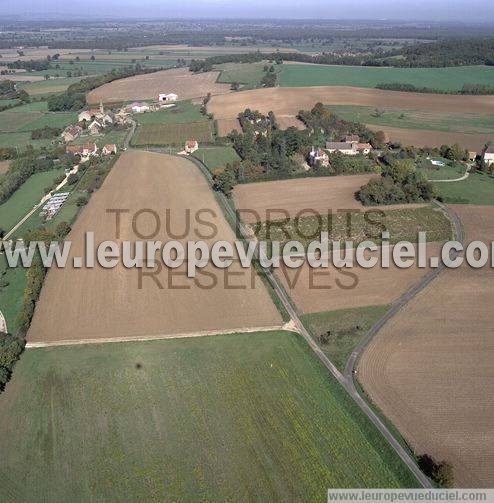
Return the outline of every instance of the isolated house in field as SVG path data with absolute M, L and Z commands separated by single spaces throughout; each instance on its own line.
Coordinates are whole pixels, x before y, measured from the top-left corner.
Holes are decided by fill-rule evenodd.
M 102 150 L 102 154 L 105 156 L 107 156 L 118 153 L 117 152 L 117 148 L 115 144 L 108 144 L 104 146 Z
M 173 93 L 167 93 L 169 94 L 161 93 L 160 93 L 158 97 L 158 101 L 161 102 L 172 102 L 177 101 L 178 97 L 178 95 Z
M 98 121 L 94 120 L 88 127 L 88 131 L 90 135 L 97 135 L 101 134 L 101 131 L 103 126 Z
M 312 166 L 319 164 L 322 166 L 327 167 L 329 166 L 329 157 L 325 151 L 323 149 L 319 148 L 315 149 L 313 147 L 309 155 L 309 164 Z
M 81 135 L 83 130 L 80 126 L 69 126 L 63 131 L 61 135 L 64 142 L 67 143 L 73 141 Z
M 494 147 L 489 147 L 485 152 L 484 158 L 484 162 L 488 165 L 494 164 Z
M 339 152 L 345 155 L 357 155 L 358 153 L 357 147 L 357 143 L 340 142 L 326 142 L 326 150 L 330 153 Z
M 195 140 L 187 140 L 185 144 L 185 149 L 184 149 L 186 153 L 190 154 L 196 151 L 199 147 L 199 145 L 197 141 Z

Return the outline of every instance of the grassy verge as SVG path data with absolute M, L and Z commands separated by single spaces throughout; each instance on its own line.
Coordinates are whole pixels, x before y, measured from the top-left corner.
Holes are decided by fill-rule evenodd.
M 367 332 L 385 313 L 390 306 L 373 306 L 307 314 L 301 316 L 302 321 L 314 340 L 328 357 L 336 366 L 340 371 L 344 370 L 347 361 L 351 353 Z
M 494 176 L 478 172 L 470 175 L 466 180 L 456 182 L 437 184 L 436 187 L 439 192 L 440 196 L 445 203 L 456 204 L 466 204 L 489 205 L 494 204 Z
M 28 350 L 18 364 L 8 390 L 0 398 L 0 446 L 5 461 L 2 467 L 3 493 L 25 501 L 37 499 L 95 498 L 129 498 L 188 500 L 200 497 L 205 500 L 323 500 L 328 487 L 409 487 L 417 485 L 407 470 L 381 436 L 312 354 L 303 340 L 291 333 L 270 332 L 181 340 Z

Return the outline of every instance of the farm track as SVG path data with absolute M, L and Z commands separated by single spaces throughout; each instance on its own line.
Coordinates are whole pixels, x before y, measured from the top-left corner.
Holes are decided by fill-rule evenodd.
M 90 338 L 77 340 L 65 340 L 45 342 L 28 342 L 25 349 L 35 348 L 84 345 L 91 344 L 95 344 L 129 342 L 139 342 L 159 340 L 203 337 L 219 335 L 226 335 L 242 333 L 267 332 L 288 329 L 284 324 L 279 326 L 259 327 L 247 327 L 223 330 L 213 330 L 185 333 L 152 335 L 146 336 L 140 336 L 120 337 L 93 339 Z M 0 319 L 0 332 L 1 330 L 1 317 Z

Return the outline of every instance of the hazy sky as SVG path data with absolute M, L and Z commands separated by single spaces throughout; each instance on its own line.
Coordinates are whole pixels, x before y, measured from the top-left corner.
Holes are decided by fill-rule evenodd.
M 55 15 L 59 17 L 65 14 L 94 18 L 99 16 L 134 17 L 146 18 L 163 17 L 198 18 L 202 17 L 217 18 L 247 17 L 252 18 L 368 19 L 449 20 L 474 21 L 492 21 L 494 17 L 494 1 L 490 0 L 304 0 L 139 0 L 0 0 L 0 15 L 26 14 L 30 17 L 36 14 Z

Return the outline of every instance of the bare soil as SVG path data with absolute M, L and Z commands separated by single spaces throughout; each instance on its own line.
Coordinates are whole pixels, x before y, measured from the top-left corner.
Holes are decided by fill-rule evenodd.
M 48 274 L 27 338 L 29 343 L 74 340 L 175 334 L 254 327 L 280 326 L 282 321 L 261 281 L 251 269 L 242 269 L 237 262 L 230 268 L 219 270 L 210 263 L 195 278 L 186 278 L 184 267 L 172 270 L 166 267 L 155 277 L 143 277 L 140 286 L 138 270 L 125 268 L 121 262 L 113 269 L 73 267 L 73 256 L 84 257 L 84 235 L 86 231 L 94 231 L 96 244 L 106 240 L 128 240 L 132 242 L 141 239 L 132 226 L 132 220 L 137 211 L 144 209 L 155 211 L 160 217 L 160 228 L 152 240 L 169 241 L 181 232 L 180 242 L 203 239 L 209 242 L 220 240 L 234 241 L 234 234 L 224 218 L 207 183 L 195 165 L 186 159 L 160 154 L 137 151 L 128 151 L 122 155 L 99 191 L 94 195 L 67 238 L 72 244 L 68 266 L 63 269 L 52 269 Z M 156 228 L 156 220 L 147 212 L 136 219 L 137 231 L 150 236 Z M 107 213 L 107 209 L 128 209 L 129 213 L 122 214 L 120 237 L 116 237 L 115 215 Z M 195 215 L 211 224 L 207 225 L 196 222 Z M 190 211 L 190 227 L 187 229 L 187 211 Z M 212 225 L 217 230 L 212 238 Z M 198 210 L 207 210 L 199 215 Z M 154 272 L 151 268 L 143 272 Z
M 176 93 L 181 101 L 195 98 L 204 97 L 210 92 L 212 95 L 230 93 L 230 84 L 220 84 L 216 82 L 219 72 L 210 72 L 194 74 L 185 68 L 167 70 L 121 79 L 104 85 L 88 93 L 86 101 L 90 104 L 96 104 L 100 102 L 115 102 L 157 99 L 160 93 Z
M 492 268 L 474 269 L 466 266 L 455 270 L 446 270 L 382 329 L 365 352 L 359 364 L 359 380 L 373 401 L 398 428 L 411 447 L 419 454 L 428 453 L 439 459 L 451 462 L 454 466 L 456 486 L 461 487 L 491 487 L 494 479 L 494 433 L 492 427 L 492 419 L 494 412 L 494 367 L 492 363 L 494 340 L 492 329 L 492 299 L 494 291 L 494 273 Z M 478 239 L 489 241 L 494 240 L 494 208 L 490 206 L 455 206 L 455 210 L 462 220 L 466 234 L 466 242 Z

